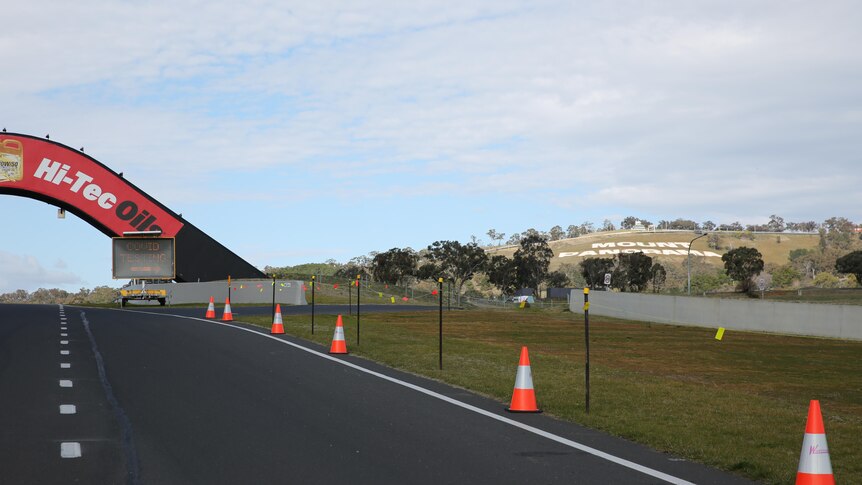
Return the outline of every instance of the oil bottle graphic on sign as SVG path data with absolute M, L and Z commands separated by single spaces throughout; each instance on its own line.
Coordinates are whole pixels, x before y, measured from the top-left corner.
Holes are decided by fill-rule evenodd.
M 23 145 L 20 141 L 11 139 L 0 140 L 0 183 L 7 182 L 15 182 L 23 179 Z

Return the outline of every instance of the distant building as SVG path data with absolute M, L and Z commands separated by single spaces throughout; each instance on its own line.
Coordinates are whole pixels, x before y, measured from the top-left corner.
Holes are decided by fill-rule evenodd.
M 639 231 L 646 231 L 646 228 L 640 220 L 636 220 L 636 222 L 632 228 L 632 230 Z

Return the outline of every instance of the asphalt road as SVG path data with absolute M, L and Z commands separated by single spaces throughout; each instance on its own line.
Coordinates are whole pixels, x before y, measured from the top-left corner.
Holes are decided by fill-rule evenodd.
M 565 483 L 570 484 L 749 483 L 737 477 L 543 415 L 505 413 L 505 405 L 474 394 L 348 356 L 329 357 L 321 347 L 241 325 L 229 325 L 161 313 L 50 306 L 0 305 L 0 483 L 177 484 L 357 483 L 392 484 L 480 484 Z
M 156 304 L 131 306 L 126 309 L 198 317 L 204 317 L 206 310 L 206 305 L 199 307 L 163 307 Z M 380 313 L 412 312 L 417 311 L 438 311 L 438 307 L 434 306 L 406 305 L 362 304 L 360 308 L 361 314 Z M 272 315 L 272 305 L 265 304 L 263 305 L 232 305 L 232 314 L 234 318 L 243 315 Z M 351 306 L 342 304 L 338 305 L 329 304 L 325 305 L 317 304 L 314 309 L 316 315 L 335 315 L 340 314 L 344 315 L 353 314 L 357 311 L 355 304 Z M 282 315 L 310 315 L 312 311 L 311 305 L 281 305 Z M 222 318 L 224 307 L 224 302 L 216 302 L 215 306 L 217 317 Z M 445 305 L 443 311 L 448 311 Z

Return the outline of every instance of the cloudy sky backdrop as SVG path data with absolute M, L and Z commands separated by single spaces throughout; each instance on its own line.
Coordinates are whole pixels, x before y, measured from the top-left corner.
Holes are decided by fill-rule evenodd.
M 616 224 L 628 214 L 656 220 L 683 217 L 699 221 L 765 223 L 771 213 L 796 221 L 842 216 L 862 221 L 862 2 L 854 1 L 489 1 L 291 2 L 287 1 L 35 1 L 4 4 L 0 32 L 2 60 L 0 123 L 9 131 L 38 135 L 80 147 L 258 267 L 338 260 L 395 247 L 423 248 L 435 240 L 482 238 L 491 227 L 505 234 L 610 219 Z M 53 206 L 6 195 L 0 199 L 0 292 L 43 287 L 77 288 L 121 284 L 111 280 L 110 240 L 73 216 L 58 221 Z

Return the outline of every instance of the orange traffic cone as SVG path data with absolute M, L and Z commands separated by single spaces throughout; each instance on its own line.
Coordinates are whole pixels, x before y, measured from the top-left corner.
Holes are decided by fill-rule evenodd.
M 224 312 L 222 319 L 224 321 L 233 321 L 232 312 L 231 310 L 229 298 L 226 298 Z
M 338 315 L 333 339 L 331 345 L 329 353 L 332 354 L 348 354 L 345 338 L 343 324 L 341 315 Z
M 811 400 L 799 463 L 796 484 L 801 485 L 834 485 L 834 480 L 820 407 L 819 400 Z
M 215 297 L 211 296 L 205 317 L 207 319 L 215 319 L 216 317 L 214 303 L 214 298 Z
M 527 347 L 523 346 L 521 351 L 512 400 L 510 406 L 506 411 L 515 412 L 541 412 L 537 407 L 530 366 Z
M 283 321 L 281 312 L 280 308 L 280 304 L 277 304 L 273 322 L 271 330 L 271 334 L 283 334 L 285 333 L 283 325 Z

